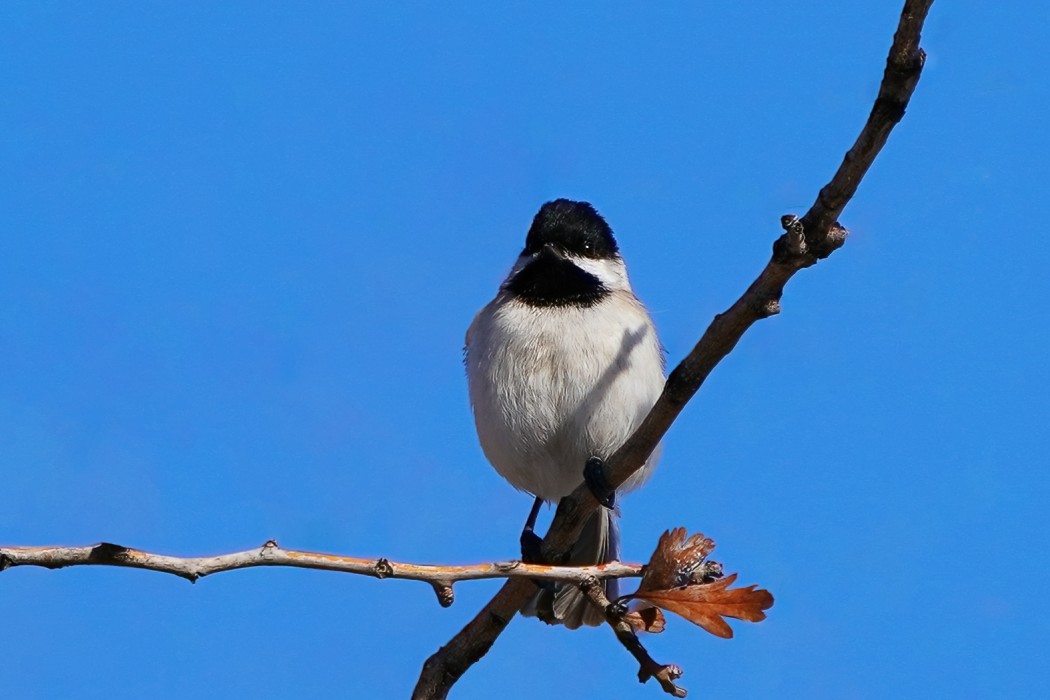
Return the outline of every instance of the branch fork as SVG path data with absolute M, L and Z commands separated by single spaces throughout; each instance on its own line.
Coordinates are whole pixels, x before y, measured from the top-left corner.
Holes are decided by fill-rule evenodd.
M 754 322 L 778 313 L 783 290 L 795 273 L 826 257 L 844 244 L 848 232 L 837 221 L 894 127 L 903 116 L 921 73 L 925 56 L 919 44 L 922 27 L 933 0 L 906 0 L 890 51 L 879 92 L 864 127 L 831 180 L 820 191 L 813 205 L 797 223 L 792 218 L 785 222 L 785 232 L 774 245 L 772 258 L 748 289 L 728 310 L 716 316 L 688 356 L 672 371 L 662 393 L 642 425 L 606 463 L 608 480 L 616 488 L 643 464 L 688 401 L 693 397 L 715 366 L 725 357 Z M 531 583 L 511 580 L 460 632 L 426 661 L 412 697 L 421 699 L 445 698 L 455 681 L 485 653 L 535 589 Z M 542 547 L 546 561 L 561 562 L 589 515 L 599 505 L 584 485 L 560 502 Z M 668 687 L 674 685 L 667 671 Z

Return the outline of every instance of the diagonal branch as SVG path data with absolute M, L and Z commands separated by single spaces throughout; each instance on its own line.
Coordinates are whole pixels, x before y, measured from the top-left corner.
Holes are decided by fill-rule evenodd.
M 537 579 L 580 583 L 588 580 L 642 576 L 642 566 L 617 562 L 585 567 L 558 567 L 510 561 L 457 566 L 425 565 L 395 562 L 384 558 L 367 559 L 284 549 L 271 539 L 257 549 L 206 557 L 187 558 L 156 554 L 109 543 L 75 547 L 0 547 L 0 571 L 17 566 L 37 566 L 52 569 L 73 566 L 103 565 L 143 569 L 175 575 L 193 582 L 205 576 L 226 571 L 265 566 L 317 569 L 386 578 L 415 580 L 431 583 L 443 608 L 450 606 L 454 601 L 452 584 L 459 581 L 498 578 L 526 580 Z
M 879 93 L 862 131 L 830 182 L 821 190 L 815 203 L 802 218 L 783 217 L 785 232 L 775 243 L 771 260 L 741 297 L 724 313 L 717 315 L 688 356 L 671 373 L 660 397 L 640 427 L 605 464 L 610 485 L 619 486 L 644 463 L 684 407 L 717 364 L 725 357 L 754 322 L 778 313 L 784 287 L 795 273 L 826 257 L 843 244 L 848 232 L 836 222 L 894 127 L 903 116 L 924 65 L 925 54 L 919 46 L 922 27 L 933 0 L 906 0 L 889 54 Z M 414 698 L 444 698 L 457 679 L 488 651 L 501 631 L 536 589 L 531 583 L 510 580 L 464 629 L 426 661 L 414 693 Z M 561 501 L 542 548 L 547 561 L 562 562 L 589 515 L 599 505 L 589 490 L 583 485 Z
M 855 193 L 863 177 L 886 142 L 893 127 L 903 118 L 910 99 L 919 79 L 925 59 L 925 53 L 919 46 L 922 27 L 933 0 L 907 0 L 887 59 L 887 63 L 879 91 L 871 112 L 860 134 L 830 182 L 820 191 L 816 201 L 801 221 L 809 239 L 817 232 L 818 237 L 812 239 L 811 247 L 816 258 L 825 258 L 844 242 L 844 238 L 826 235 L 836 224 L 836 220 Z

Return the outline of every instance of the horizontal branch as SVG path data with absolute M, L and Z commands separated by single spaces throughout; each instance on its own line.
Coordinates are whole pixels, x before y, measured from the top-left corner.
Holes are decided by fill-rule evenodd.
M 211 574 L 248 568 L 270 566 L 316 569 L 371 576 L 377 578 L 407 579 L 428 582 L 434 587 L 442 606 L 447 607 L 453 603 L 452 584 L 459 581 L 501 578 L 537 579 L 578 583 L 595 579 L 638 577 L 642 575 L 642 565 L 613 562 L 599 565 L 574 567 L 527 564 L 516 560 L 455 566 L 402 563 L 383 558 L 368 559 L 284 549 L 272 540 L 255 549 L 206 557 L 178 557 L 152 553 L 108 543 L 85 546 L 0 547 L 0 571 L 17 566 L 36 566 L 52 569 L 73 566 L 115 566 L 142 569 L 175 575 L 193 582 Z

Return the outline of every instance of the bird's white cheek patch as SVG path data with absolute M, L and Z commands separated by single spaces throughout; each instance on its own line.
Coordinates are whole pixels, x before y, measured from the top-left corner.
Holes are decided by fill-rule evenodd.
M 628 278 L 626 268 L 622 260 L 618 258 L 606 259 L 596 259 L 571 256 L 567 258 L 581 269 L 597 278 L 606 288 L 612 291 L 630 291 L 631 287 Z

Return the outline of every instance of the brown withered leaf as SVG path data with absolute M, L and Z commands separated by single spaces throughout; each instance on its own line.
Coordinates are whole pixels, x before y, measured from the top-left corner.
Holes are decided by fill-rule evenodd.
M 661 610 L 656 607 L 646 607 L 646 608 L 629 612 L 625 614 L 623 619 L 628 623 L 635 632 L 646 632 L 655 634 L 663 632 L 665 628 L 665 618 Z
M 694 572 L 702 565 L 705 559 L 715 548 L 715 542 L 699 533 L 687 537 L 686 529 L 680 527 L 663 533 L 641 579 L 638 593 L 651 590 L 661 591 L 679 587 L 690 583 Z
M 723 638 L 732 638 L 733 631 L 722 617 L 730 617 L 755 623 L 766 618 L 764 611 L 773 605 L 774 599 L 770 593 L 753 585 L 744 588 L 728 589 L 736 579 L 738 574 L 732 574 L 710 583 L 693 584 L 659 590 L 645 590 L 641 589 L 630 597 L 645 600 L 665 610 L 676 613 L 713 634 Z

